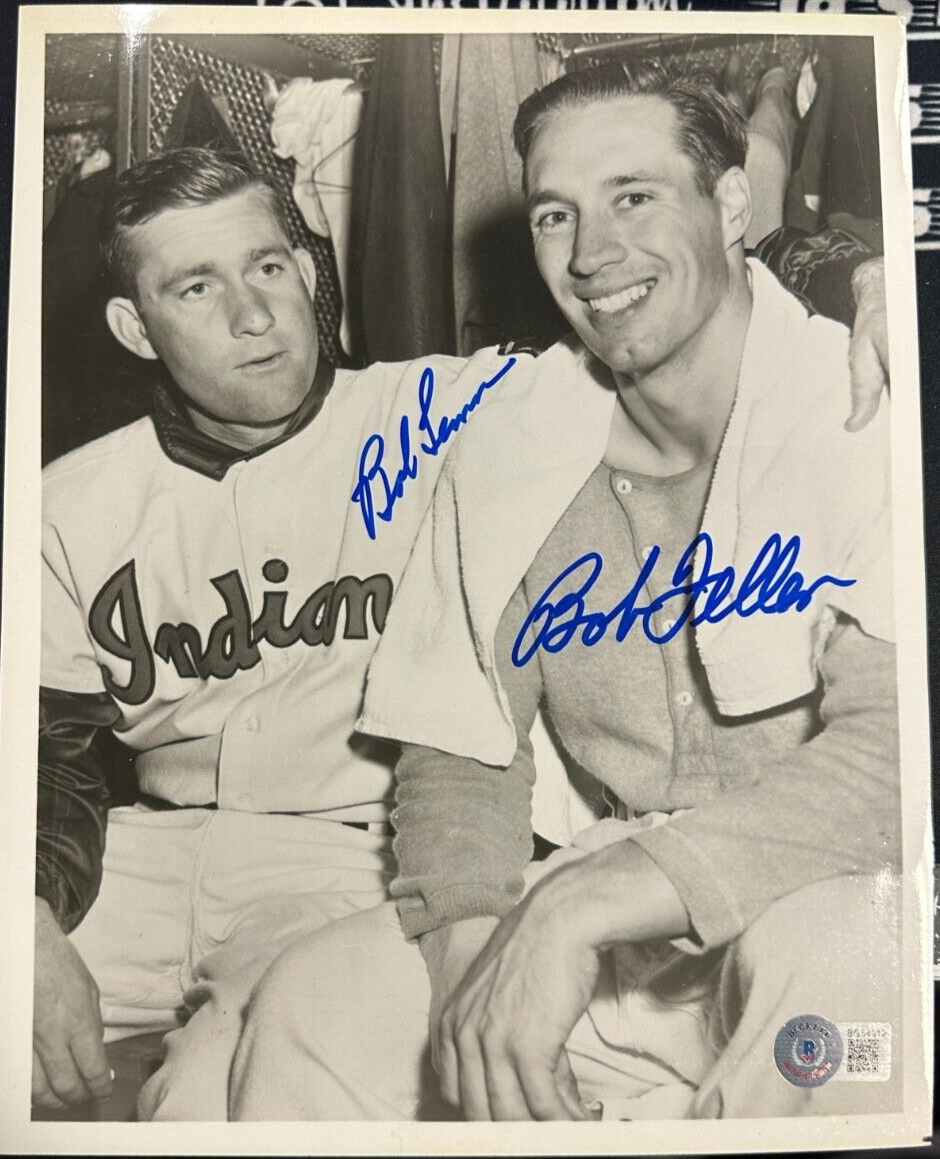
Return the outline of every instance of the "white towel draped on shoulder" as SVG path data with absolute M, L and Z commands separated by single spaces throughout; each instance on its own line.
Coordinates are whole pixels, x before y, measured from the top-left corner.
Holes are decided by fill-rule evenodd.
M 770 534 L 801 537 L 798 567 L 808 583 L 825 574 L 857 581 L 852 587 L 821 586 L 805 611 L 728 617 L 717 625 L 701 624 L 695 632 L 716 705 L 726 715 L 742 715 L 786 703 L 815 689 L 818 679 L 816 663 L 838 612 L 851 616 L 870 635 L 893 640 L 890 513 L 889 409 L 885 401 L 875 421 L 857 435 L 843 430 L 850 408 L 847 330 L 835 322 L 812 316 L 758 262 L 750 262 L 754 301 L 734 407 L 714 473 L 702 528 L 714 538 L 714 569 L 733 564 L 739 581 Z M 505 767 L 512 760 L 517 742 L 504 691 L 497 676 L 494 643 L 499 618 L 548 534 L 604 455 L 616 394 L 609 374 L 571 337 L 506 379 L 461 433 L 448 459 L 370 670 L 360 730 L 400 741 L 419 743 Z

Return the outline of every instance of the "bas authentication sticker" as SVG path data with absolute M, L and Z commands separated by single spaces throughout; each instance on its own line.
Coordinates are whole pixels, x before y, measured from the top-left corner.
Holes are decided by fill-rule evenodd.
M 803 1015 L 788 1021 L 777 1033 L 774 1045 L 774 1056 L 777 1068 L 788 1081 L 800 1087 L 817 1087 L 828 1081 L 840 1067 L 843 1055 L 843 1045 L 840 1033 L 835 1024 L 817 1015 Z

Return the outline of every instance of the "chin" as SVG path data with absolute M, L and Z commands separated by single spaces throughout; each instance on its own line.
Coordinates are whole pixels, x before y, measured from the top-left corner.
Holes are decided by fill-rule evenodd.
M 302 396 L 296 401 L 283 401 L 282 403 L 260 407 L 251 404 L 235 409 L 228 414 L 214 416 L 221 421 L 241 425 L 259 427 L 273 426 L 289 419 L 297 409 L 302 400 Z
M 297 409 L 305 399 L 310 388 L 310 384 L 306 383 L 302 386 L 298 385 L 296 389 L 284 392 L 279 392 L 265 400 L 266 404 L 262 409 L 266 413 L 264 418 L 260 418 L 255 421 L 273 423 L 290 417 Z
M 625 350 L 621 347 L 612 348 L 608 345 L 595 342 L 585 341 L 586 345 L 598 360 L 612 372 L 625 375 L 632 375 L 640 372 L 643 368 L 645 361 L 636 351 L 631 349 Z
M 628 344 L 622 344 L 608 349 L 606 354 L 599 355 L 611 370 L 621 374 L 633 376 L 649 374 L 664 362 L 663 344 L 652 342 L 632 342 Z

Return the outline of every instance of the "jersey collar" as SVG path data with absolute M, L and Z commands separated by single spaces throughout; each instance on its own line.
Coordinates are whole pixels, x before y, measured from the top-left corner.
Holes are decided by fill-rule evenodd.
M 311 423 L 321 409 L 333 384 L 336 369 L 325 358 L 320 357 L 310 392 L 295 411 L 282 435 L 267 443 L 248 450 L 232 447 L 197 429 L 176 394 L 164 383 L 158 383 L 154 389 L 153 420 L 161 448 L 172 461 L 216 480 L 222 480 L 228 470 L 234 463 L 256 457 L 287 440 Z

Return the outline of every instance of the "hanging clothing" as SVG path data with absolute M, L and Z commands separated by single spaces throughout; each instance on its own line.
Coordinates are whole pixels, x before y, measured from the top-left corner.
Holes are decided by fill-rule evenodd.
M 824 179 L 829 138 L 834 78 L 830 61 L 824 57 L 816 59 L 808 58 L 802 69 L 796 92 L 797 111 L 801 114 L 794 138 L 792 173 L 787 188 L 784 225 L 812 231 L 819 227 L 824 188 Z
M 485 345 L 508 339 L 535 339 L 546 345 L 558 334 L 550 328 L 558 315 L 535 267 L 522 192 L 522 166 L 512 144 L 512 127 L 520 102 L 542 85 L 534 35 L 461 35 L 457 100 L 453 198 L 454 297 L 458 354 L 468 355 Z
M 350 282 L 349 249 L 355 145 L 363 108 L 363 92 L 350 78 L 337 78 L 319 82 L 306 78 L 294 78 L 279 94 L 272 118 L 271 133 L 275 154 L 284 159 L 293 158 L 296 165 L 292 194 L 308 228 L 317 235 L 332 240 L 342 299 L 341 344 L 347 354 L 352 354 L 352 331 L 349 309 Z
M 452 155 L 453 143 L 456 130 L 456 109 L 461 35 L 457 34 L 444 34 L 441 39 L 441 45 L 439 79 L 439 100 L 445 172 L 448 186 L 452 183 Z
M 112 166 L 77 180 L 72 174 L 44 235 L 42 251 L 42 464 L 140 417 L 148 408 L 156 364 L 138 358 L 126 350 L 112 337 L 105 319 L 105 304 L 112 291 L 98 266 L 97 227 L 102 206 L 114 191 L 115 174 Z
M 848 37 L 840 41 L 838 54 L 830 54 L 833 81 L 829 124 L 822 175 L 822 207 L 827 218 L 837 213 L 849 213 L 864 219 L 882 219 L 881 183 L 879 174 L 878 121 L 874 97 L 876 81 L 874 59 L 870 41 Z
M 453 349 L 447 197 L 439 107 L 432 55 L 431 36 L 381 36 L 357 142 L 352 201 L 354 284 L 351 300 L 358 312 L 356 354 L 366 362 L 400 360 Z
M 227 113 L 227 103 L 224 97 L 212 97 L 198 78 L 191 81 L 184 91 L 175 108 L 165 142 L 165 150 L 189 146 L 213 148 L 225 151 L 243 152 L 233 131 Z

